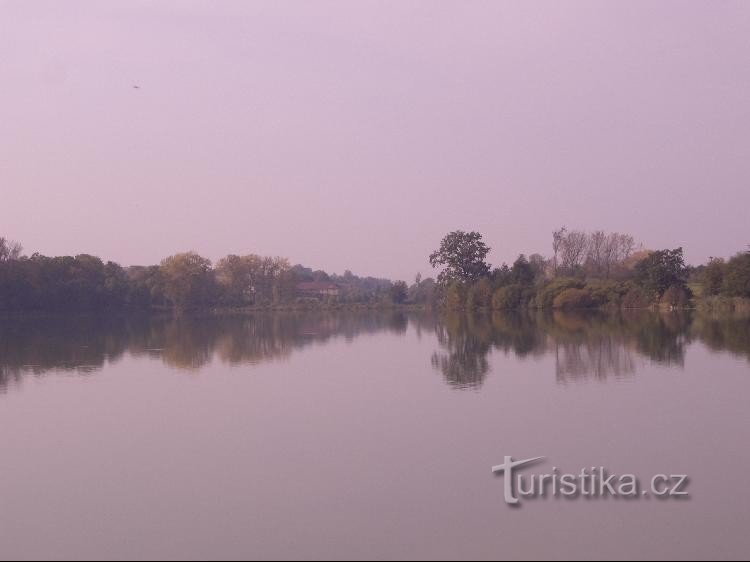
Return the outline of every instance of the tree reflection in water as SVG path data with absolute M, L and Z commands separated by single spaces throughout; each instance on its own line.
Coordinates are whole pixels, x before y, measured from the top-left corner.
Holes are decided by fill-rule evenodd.
M 750 316 L 710 315 L 680 312 L 663 313 L 647 311 L 598 312 L 520 311 L 485 315 L 445 315 L 436 325 L 437 338 L 442 350 L 432 356 L 432 365 L 441 372 L 449 384 L 456 388 L 479 388 L 490 370 L 489 353 L 494 350 L 519 357 L 552 355 L 555 359 L 555 379 L 561 383 L 592 379 L 624 378 L 633 375 L 640 361 L 683 367 L 686 348 L 694 341 L 701 341 L 711 349 L 728 351 L 750 359 Z
M 358 337 L 383 332 L 404 334 L 413 329 L 419 338 L 434 335 L 437 345 L 429 360 L 450 386 L 457 389 L 479 389 L 492 369 L 491 353 L 495 351 L 520 358 L 550 355 L 555 358 L 557 382 L 564 383 L 580 380 L 631 377 L 642 361 L 682 366 L 687 346 L 698 340 L 712 350 L 729 352 L 750 359 L 750 317 L 699 313 L 616 312 L 572 313 L 528 311 L 486 314 L 452 314 L 408 313 L 401 311 L 363 311 L 359 312 L 296 312 L 242 315 L 156 316 L 5 318 L 0 325 L 0 393 L 25 377 L 65 371 L 87 376 L 127 355 L 159 359 L 169 366 L 183 370 L 197 370 L 214 360 L 233 365 L 260 363 L 288 358 L 294 350 L 340 338 L 349 342 Z

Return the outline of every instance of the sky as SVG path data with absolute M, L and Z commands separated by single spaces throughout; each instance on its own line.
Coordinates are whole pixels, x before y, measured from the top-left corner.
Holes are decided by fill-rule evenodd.
M 431 274 L 427 257 L 447 231 L 479 230 L 492 250 L 488 260 L 497 265 L 522 253 L 551 254 L 551 232 L 558 227 L 629 232 L 650 249 L 683 246 L 689 263 L 732 254 L 750 245 L 750 2 L 562 2 L 382 2 L 0 1 L 0 235 L 21 241 L 27 251 L 55 255 L 93 254 L 128 265 L 157 263 L 167 255 L 191 249 L 215 260 L 229 253 L 279 255 L 315 268 L 411 280 L 417 272 Z

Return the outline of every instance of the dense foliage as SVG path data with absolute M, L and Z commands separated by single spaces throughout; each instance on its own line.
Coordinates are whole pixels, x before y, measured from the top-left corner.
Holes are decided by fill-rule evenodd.
M 93 310 L 123 308 L 149 308 L 264 307 L 281 305 L 320 304 L 321 299 L 301 298 L 297 289 L 298 283 L 307 281 L 330 282 L 336 287 L 337 295 L 326 297 L 324 304 L 355 303 L 382 305 L 432 302 L 435 282 L 418 278 L 412 288 L 402 281 L 394 283 L 389 280 L 357 276 L 348 271 L 339 276 L 297 265 L 292 266 L 283 258 L 254 255 L 228 255 L 213 266 L 210 260 L 193 252 L 177 254 L 164 259 L 159 265 L 125 267 L 88 255 L 49 257 L 38 254 L 24 256 L 20 245 L 0 238 L 0 311 Z
M 649 251 L 637 246 L 632 236 L 616 233 L 572 231 L 562 228 L 553 233 L 552 257 L 547 259 L 537 253 L 529 257 L 521 254 L 512 265 L 504 264 L 493 269 L 485 260 L 490 250 L 478 233 L 453 232 L 444 238 L 439 249 L 429 257 L 433 267 L 445 266 L 438 278 L 438 301 L 444 308 L 456 310 L 540 308 L 579 309 L 586 308 L 645 308 L 653 306 L 672 308 L 686 308 L 696 303 L 692 287 L 700 289 L 702 296 L 717 296 L 731 298 L 750 298 L 750 252 L 739 254 L 728 261 L 713 259 L 705 266 L 694 268 L 686 267 L 682 248 Z M 747 304 L 732 302 L 731 307 Z
M 436 280 L 417 275 L 413 283 L 353 275 L 350 271 L 337 275 L 299 265 L 292 266 L 287 259 L 254 255 L 228 255 L 213 265 L 211 261 L 193 252 L 172 255 L 157 265 L 127 267 L 89 255 L 50 257 L 39 254 L 24 256 L 21 245 L 0 237 L 0 311 L 67 310 L 90 310 L 120 308 L 154 308 L 261 307 L 320 304 L 329 305 L 363 304 L 369 306 L 413 304 L 459 310 L 542 308 L 548 309 L 682 307 L 705 305 L 733 308 L 750 306 L 750 252 L 740 253 L 728 260 L 712 258 L 707 264 L 693 268 L 686 266 L 682 248 L 649 251 L 636 246 L 633 237 L 617 233 L 570 231 L 564 228 L 553 232 L 552 257 L 519 255 L 513 263 L 493 268 L 486 260 L 490 250 L 478 232 L 451 231 L 428 259 L 433 267 L 442 268 Z M 329 285 L 334 291 L 314 296 L 300 294 L 300 282 Z

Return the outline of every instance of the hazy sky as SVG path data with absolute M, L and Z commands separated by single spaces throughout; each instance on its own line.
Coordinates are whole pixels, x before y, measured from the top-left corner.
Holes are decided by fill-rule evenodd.
M 228 253 L 270 253 L 329 271 L 377 274 L 411 280 L 418 269 L 428 274 L 427 256 L 450 229 L 477 229 L 486 236 L 493 264 L 513 259 L 518 252 L 550 254 L 551 231 L 558 226 L 631 232 L 648 247 L 685 247 L 689 262 L 737 252 L 750 242 L 750 2 L 265 2 L 9 2 L 0 0 L 0 234 L 22 241 L 27 251 L 54 254 L 92 253 L 127 264 L 157 263 L 163 256 L 191 248 L 215 260 Z

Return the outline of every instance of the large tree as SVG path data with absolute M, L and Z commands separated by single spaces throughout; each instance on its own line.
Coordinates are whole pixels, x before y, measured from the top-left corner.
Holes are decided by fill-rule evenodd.
M 482 240 L 481 234 L 477 232 L 454 231 L 445 236 L 441 242 L 440 248 L 430 255 L 429 260 L 432 267 L 444 266 L 438 277 L 439 283 L 447 283 L 453 281 L 472 282 L 489 274 L 490 265 L 484 260 L 491 249 Z
M 687 269 L 684 263 L 683 251 L 681 247 L 673 250 L 667 249 L 653 252 L 636 265 L 636 273 L 638 282 L 647 290 L 661 297 L 667 289 L 673 286 L 682 288 L 686 287 Z
M 210 260 L 200 256 L 193 252 L 172 255 L 161 262 L 160 271 L 163 277 L 166 297 L 177 307 L 184 308 L 205 304 L 211 300 L 214 282 L 213 273 Z

